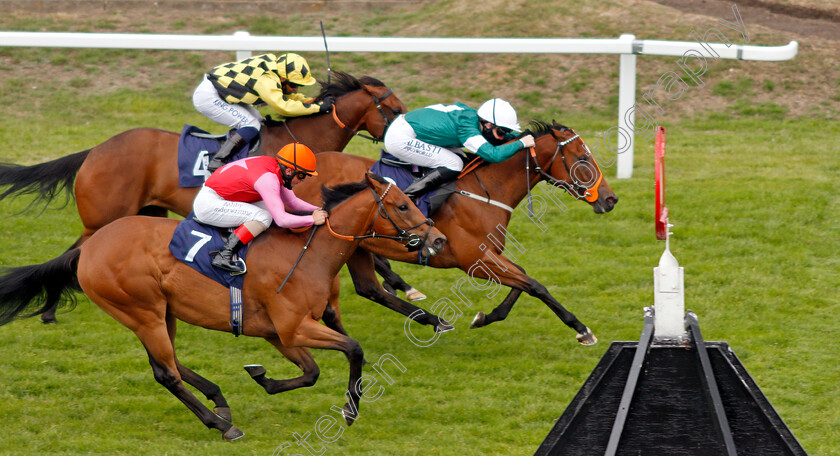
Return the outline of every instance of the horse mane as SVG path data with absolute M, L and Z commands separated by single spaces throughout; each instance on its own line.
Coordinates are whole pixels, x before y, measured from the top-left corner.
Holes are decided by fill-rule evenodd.
M 571 132 L 572 130 L 567 126 L 560 124 L 553 120 L 551 124 L 544 121 L 534 120 L 528 123 L 528 128 L 519 135 L 517 139 L 529 134 L 533 135 L 535 139 L 549 134 L 553 134 L 552 131 L 556 129 L 563 132 Z
M 331 82 L 327 83 L 322 81 L 318 83 L 321 85 L 321 91 L 315 99 L 315 103 L 321 101 L 325 96 L 329 95 L 338 98 L 348 93 L 360 90 L 366 85 L 380 87 L 385 87 L 384 83 L 377 79 L 369 76 L 364 76 L 358 79 L 347 73 L 339 71 L 333 71 L 331 77 Z
M 368 187 L 367 181 L 361 180 L 363 181 L 340 184 L 332 187 L 322 186 L 322 192 L 323 209 L 328 212 L 337 205 Z

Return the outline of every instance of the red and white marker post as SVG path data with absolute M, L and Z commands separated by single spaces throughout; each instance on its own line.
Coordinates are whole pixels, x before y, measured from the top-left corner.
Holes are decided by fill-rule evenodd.
M 684 280 L 684 271 L 670 251 L 669 247 L 670 227 L 668 209 L 665 205 L 665 177 L 664 166 L 665 144 L 665 128 L 660 126 L 657 130 L 655 141 L 655 229 L 657 239 L 666 241 L 665 250 L 660 259 L 658 267 L 654 268 L 654 340 L 658 343 L 682 343 L 688 341 L 688 335 L 685 327 Z

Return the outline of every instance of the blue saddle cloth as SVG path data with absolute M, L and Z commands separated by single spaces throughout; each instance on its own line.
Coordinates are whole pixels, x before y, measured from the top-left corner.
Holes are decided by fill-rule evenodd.
M 234 287 L 241 290 L 244 280 L 244 275 L 233 276 L 228 272 L 211 266 L 212 257 L 211 253 L 221 250 L 224 246 L 225 242 L 218 228 L 202 224 L 196 221 L 192 212 L 177 226 L 169 246 L 171 253 L 179 260 L 206 276 L 229 288 Z M 238 257 L 244 259 L 248 248 L 248 244 L 239 250 Z
M 219 136 L 211 134 L 194 126 L 185 125 L 181 134 L 178 145 L 179 186 L 183 188 L 201 187 L 210 174 L 208 167 L 209 161 L 220 148 L 221 144 L 220 140 L 224 140 L 224 135 Z M 230 161 L 246 157 L 250 148 L 246 145 L 231 156 Z
M 411 172 L 405 168 L 400 166 L 393 166 L 383 162 L 382 159 L 391 160 L 398 160 L 397 158 L 383 150 L 380 159 L 370 169 L 370 171 L 388 180 L 402 190 L 404 190 L 413 183 L 415 179 Z M 431 208 L 431 198 L 439 190 L 435 189 L 419 197 L 416 201 L 416 205 L 424 216 L 429 217 Z M 412 172 L 420 172 L 421 168 L 414 166 Z

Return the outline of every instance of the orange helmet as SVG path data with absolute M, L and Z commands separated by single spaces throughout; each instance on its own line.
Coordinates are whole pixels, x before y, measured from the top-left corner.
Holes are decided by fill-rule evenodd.
M 303 144 L 297 143 L 291 143 L 284 146 L 277 152 L 276 157 L 279 164 L 284 165 L 305 173 L 311 176 L 316 176 L 319 174 L 315 171 L 316 165 L 316 160 L 315 155 L 310 148 Z

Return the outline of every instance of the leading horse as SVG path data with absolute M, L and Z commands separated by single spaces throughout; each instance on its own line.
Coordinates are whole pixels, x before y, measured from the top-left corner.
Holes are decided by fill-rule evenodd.
M 230 409 L 219 387 L 181 364 L 175 354 L 174 343 L 177 320 L 217 331 L 230 331 L 230 307 L 226 288 L 174 258 L 167 247 L 179 221 L 164 218 L 131 216 L 120 219 L 99 230 L 83 244 L 43 264 L 13 268 L 0 277 L 0 326 L 23 314 L 36 315 L 74 289 L 76 278 L 84 293 L 104 311 L 134 332 L 147 351 L 155 379 L 179 399 L 209 428 L 220 430 L 225 440 L 234 440 L 244 435 L 231 421 Z M 303 375 L 296 379 L 276 381 L 259 377 L 258 381 L 270 394 L 314 384 L 319 369 L 308 348 L 340 350 L 348 357 L 350 368 L 347 398 L 343 413 L 348 425 L 357 417 L 362 379 L 363 350 L 357 341 L 318 323 L 324 311 L 334 278 L 364 237 L 372 236 L 396 238 L 405 242 L 420 242 L 421 252 L 437 253 L 446 239 L 400 190 L 374 175 L 367 175 L 363 181 L 323 190 L 324 207 L 330 214 L 328 225 L 312 233 L 311 244 L 295 267 L 293 263 L 307 243 L 310 233 L 297 234 L 274 226 L 254 240 L 248 255 L 249 272 L 244 278 L 242 292 L 243 312 L 242 329 L 244 335 L 264 338 L 303 370 Z M 215 403 L 212 412 L 185 387 L 184 382 L 193 386 Z M 278 288 L 290 270 L 294 270 L 280 294 Z
M 512 288 L 502 303 L 489 314 L 478 312 L 471 325 L 474 329 L 506 318 L 513 305 L 523 291 L 541 300 L 568 326 L 577 332 L 576 340 L 585 345 L 596 344 L 597 337 L 548 292 L 546 288 L 503 254 L 507 236 L 507 229 L 513 210 L 539 181 L 548 181 L 551 191 L 563 189 L 575 198 L 589 204 L 595 213 L 602 214 L 612 210 L 619 199 L 609 186 L 592 153 L 581 137 L 568 127 L 556 123 L 532 122 L 529 130 L 522 134 L 534 134 L 536 144 L 533 149 L 520 151 L 509 159 L 499 163 L 481 163 L 471 171 L 469 166 L 456 182 L 455 192 L 432 217 L 435 224 L 450 239 L 444 251 L 428 261 L 428 266 L 440 268 L 461 268 L 471 279 L 483 279 L 490 282 L 472 286 L 486 290 L 495 283 Z M 385 292 L 379 285 L 374 274 L 373 254 L 389 259 L 418 264 L 417 254 L 396 250 L 385 243 L 372 239 L 364 241 L 347 264 L 358 294 L 410 317 L 417 322 L 425 322 L 427 317 L 423 310 L 409 305 Z M 319 204 L 319 187 L 357 180 L 369 170 L 375 161 L 366 158 L 338 153 L 325 153 L 318 156 L 319 176 L 305 181 L 294 189 L 297 195 L 314 204 Z M 452 308 L 456 315 L 461 310 Z
M 116 135 L 93 148 L 48 162 L 29 166 L 0 163 L 0 186 L 11 186 L 0 194 L 0 199 L 13 195 L 35 194 L 38 199 L 50 201 L 64 190 L 69 192 L 75 178 L 74 195 L 84 231 L 71 248 L 79 246 L 96 231 L 116 219 L 131 215 L 149 215 L 165 217 L 168 210 L 185 217 L 189 213 L 198 188 L 183 188 L 179 186 L 177 161 L 179 133 L 151 128 L 136 128 Z M 330 95 L 336 98 L 333 112 L 288 119 L 282 123 L 268 122 L 264 131 L 262 153 L 271 155 L 290 142 L 304 142 L 315 152 L 343 150 L 357 132 L 364 129 L 376 138 L 381 138 L 390 122 L 407 109 L 394 93 L 380 81 L 371 77 L 356 78 L 346 73 L 334 72 L 335 81 L 323 85 L 316 101 Z M 41 316 L 45 322 L 55 322 L 54 310 Z

